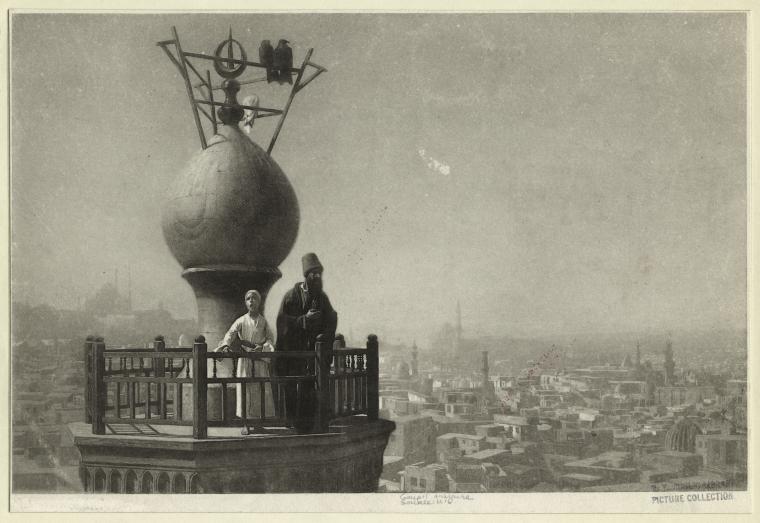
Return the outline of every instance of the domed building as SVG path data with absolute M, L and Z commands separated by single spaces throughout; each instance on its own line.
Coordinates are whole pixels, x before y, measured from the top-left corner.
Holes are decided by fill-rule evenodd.
M 665 442 L 665 449 L 673 451 L 694 453 L 695 449 L 696 436 L 701 433 L 701 429 L 692 421 L 687 418 L 683 417 L 666 433 Z

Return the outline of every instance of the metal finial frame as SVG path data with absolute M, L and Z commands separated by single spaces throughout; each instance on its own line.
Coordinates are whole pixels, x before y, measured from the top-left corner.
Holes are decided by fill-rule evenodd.
M 232 30 L 231 27 L 228 38 L 220 43 L 217 47 L 214 54 L 215 59 L 214 64 L 215 71 L 222 77 L 226 79 L 236 78 L 244 72 L 247 66 L 247 56 L 242 44 L 238 41 L 232 38 Z M 232 63 L 233 55 L 233 46 L 236 45 L 240 51 L 240 59 L 243 63 Z M 219 60 L 222 50 L 226 45 L 227 51 L 227 60 L 223 61 Z
M 210 122 L 214 133 L 217 132 L 218 121 L 214 108 L 219 107 L 250 109 L 258 112 L 257 118 L 280 116 L 266 153 L 271 154 L 295 96 L 300 91 L 327 69 L 310 61 L 314 48 L 309 48 L 300 68 L 291 68 L 286 72 L 297 75 L 292 87 L 288 99 L 283 109 L 279 109 L 232 104 L 214 100 L 213 91 L 222 89 L 222 85 L 212 86 L 211 73 L 207 68 L 205 78 L 196 68 L 189 59 L 212 61 L 216 72 L 225 79 L 239 76 L 246 67 L 266 69 L 264 64 L 248 61 L 242 45 L 232 38 L 231 27 L 229 37 L 220 44 L 214 56 L 182 50 L 176 27 L 172 26 L 173 39 L 157 42 L 170 60 L 177 68 L 184 81 L 194 120 L 197 128 L 202 149 L 207 148 L 206 136 L 199 115 L 205 116 Z M 231 56 L 233 42 L 237 44 L 241 52 L 241 59 L 236 59 Z M 200 91 L 202 98 L 196 98 L 193 89 L 203 87 L 206 92 Z M 196 75 L 200 82 L 193 85 L 190 79 L 190 71 Z M 243 85 L 266 80 L 266 78 L 238 82 Z M 225 44 L 227 44 L 228 57 L 219 56 Z M 308 77 L 303 79 L 308 66 L 314 69 Z M 202 106 L 212 106 L 208 113 Z M 230 76 L 220 74 L 219 68 Z M 174 45 L 174 54 L 168 47 Z

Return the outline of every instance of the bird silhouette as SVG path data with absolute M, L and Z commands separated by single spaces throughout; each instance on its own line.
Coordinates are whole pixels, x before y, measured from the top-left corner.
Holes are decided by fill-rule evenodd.
M 276 49 L 274 50 L 273 67 L 276 73 L 278 82 L 281 84 L 285 82 L 292 84 L 292 77 L 290 71 L 292 69 L 293 65 L 292 49 L 288 46 L 288 41 L 284 39 L 280 39 Z
M 262 40 L 259 49 L 259 55 L 260 63 L 266 67 L 266 72 L 267 82 L 271 82 L 277 80 L 277 76 L 273 70 L 274 58 L 274 49 L 269 40 Z
M 249 134 L 251 130 L 258 115 L 258 111 L 254 109 L 244 109 L 243 124 L 243 129 Z M 247 106 L 258 108 L 259 106 L 259 100 L 258 96 L 254 95 L 249 95 L 243 99 L 242 105 Z

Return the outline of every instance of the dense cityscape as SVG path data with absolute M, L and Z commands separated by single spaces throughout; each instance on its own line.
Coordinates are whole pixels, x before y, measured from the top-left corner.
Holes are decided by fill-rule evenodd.
M 381 415 L 397 423 L 385 452 L 381 489 L 385 492 L 472 492 L 653 491 L 723 489 L 746 489 L 747 457 L 746 334 L 722 332 L 678 349 L 668 335 L 648 337 L 646 346 L 635 338 L 604 350 L 564 346 L 541 341 L 464 337 L 458 306 L 456 324 L 444 326 L 437 350 L 397 347 L 381 351 Z
M 385 452 L 379 492 L 502 492 L 699 490 L 747 488 L 746 333 L 727 331 L 697 338 L 652 335 L 638 339 L 625 336 L 535 340 L 465 336 L 458 304 L 453 324 L 444 324 L 432 339 L 432 348 L 420 348 L 415 344 L 380 344 L 380 415 L 397 423 Z M 73 312 L 16 303 L 13 307 L 13 487 L 15 492 L 80 492 L 79 454 L 66 425 L 84 417 L 83 333 L 96 332 L 125 345 L 139 346 L 158 332 L 182 346 L 195 329 L 194 321 L 174 319 L 164 308 L 136 312 L 115 283 L 106 285 Z
M 190 336 L 196 330 L 195 321 L 176 319 L 159 304 L 156 309 L 133 311 L 129 292 L 120 293 L 116 277 L 113 283 L 106 284 L 76 310 L 60 310 L 48 305 L 32 306 L 17 302 L 12 304 L 12 466 L 14 492 L 82 492 L 79 474 L 80 456 L 66 424 L 84 421 L 85 385 L 83 344 L 86 333 L 99 333 L 120 345 L 140 347 L 160 333 L 181 345 L 189 344 L 181 335 Z

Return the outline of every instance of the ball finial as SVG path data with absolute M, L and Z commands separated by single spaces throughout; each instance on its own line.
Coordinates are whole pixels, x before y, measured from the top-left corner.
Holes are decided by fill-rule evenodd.
M 244 111 L 237 101 L 237 94 L 240 89 L 240 84 L 237 80 L 231 79 L 227 79 L 222 82 L 222 88 L 226 94 L 225 104 L 229 104 L 218 109 L 217 113 L 221 121 L 226 125 L 235 125 L 243 119 Z

